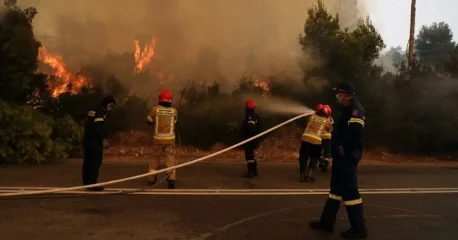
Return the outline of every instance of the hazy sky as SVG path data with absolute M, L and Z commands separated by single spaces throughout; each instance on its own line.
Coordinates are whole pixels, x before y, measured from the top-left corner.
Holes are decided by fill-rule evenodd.
M 382 35 L 388 48 L 392 46 L 396 46 L 400 45 L 404 49 L 406 48 L 407 44 L 410 25 L 410 14 L 411 0 L 364 0 L 367 1 L 376 1 L 370 8 L 370 15 L 372 20 Z M 443 21 L 449 24 L 454 34 L 455 41 L 458 41 L 458 15 L 456 12 L 458 8 L 458 0 L 417 0 L 416 9 L 416 30 L 415 34 L 417 34 L 422 25 L 429 25 L 434 22 L 439 22 Z

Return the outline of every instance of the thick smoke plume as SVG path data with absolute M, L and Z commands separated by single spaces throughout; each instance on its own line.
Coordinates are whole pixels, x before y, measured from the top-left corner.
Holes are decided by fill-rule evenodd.
M 77 67 L 83 63 L 94 63 L 105 57 L 109 53 L 117 54 L 126 52 L 133 53 L 134 41 L 138 40 L 143 44 L 149 44 L 153 36 L 157 37 L 155 57 L 165 72 L 203 82 L 222 79 L 223 88 L 230 87 L 243 75 L 251 75 L 266 76 L 281 73 L 292 79 L 302 79 L 302 68 L 316 64 L 313 57 L 303 53 L 298 42 L 298 36 L 302 32 L 308 8 L 317 2 L 314 0 L 195 0 L 139 0 L 131 1 L 93 0 L 63 1 L 47 0 L 19 0 L 20 7 L 35 6 L 39 13 L 34 21 L 34 29 L 40 41 L 52 52 L 63 56 L 68 65 Z M 353 27 L 358 17 L 365 16 L 366 7 L 355 0 L 323 0 L 331 13 L 339 13 L 342 21 L 342 27 Z M 116 67 L 104 66 L 108 69 Z

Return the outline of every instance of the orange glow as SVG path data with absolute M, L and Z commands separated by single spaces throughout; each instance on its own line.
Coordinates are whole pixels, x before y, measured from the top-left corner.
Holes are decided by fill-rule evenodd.
M 155 55 L 155 49 L 157 41 L 157 37 L 153 37 L 151 43 L 143 48 L 143 51 L 141 50 L 139 41 L 137 40 L 134 41 L 135 48 L 134 59 L 135 57 L 135 62 L 134 73 L 139 73 L 145 70 L 145 69 L 149 64 L 154 57 Z
M 271 96 L 270 95 L 270 88 L 269 84 L 265 81 L 263 81 L 255 80 L 254 86 L 255 85 L 257 87 L 262 89 L 263 93 L 262 95 L 265 97 Z
M 46 64 L 52 68 L 53 74 L 57 79 L 53 82 L 49 76 L 48 81 L 49 88 L 51 92 L 52 97 L 57 97 L 61 94 L 67 92 L 74 94 L 76 94 L 81 91 L 82 88 L 90 85 L 89 79 L 83 76 L 79 75 L 73 73 L 68 71 L 65 66 L 63 59 L 59 56 L 53 56 L 48 53 L 45 47 L 41 46 L 39 49 L 38 60 Z

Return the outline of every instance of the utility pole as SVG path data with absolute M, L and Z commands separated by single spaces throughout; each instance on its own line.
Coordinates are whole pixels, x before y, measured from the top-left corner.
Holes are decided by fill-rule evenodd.
M 409 68 L 412 69 L 413 69 L 414 65 L 414 46 L 415 30 L 415 26 L 416 0 L 412 0 L 411 5 L 411 11 L 410 28 L 409 43 L 408 60 Z

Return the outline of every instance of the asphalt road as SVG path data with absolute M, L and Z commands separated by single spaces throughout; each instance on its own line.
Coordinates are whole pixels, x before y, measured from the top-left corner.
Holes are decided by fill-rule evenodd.
M 332 235 L 310 231 L 307 224 L 313 219 L 319 217 L 326 195 L 268 196 L 220 196 L 200 195 L 196 196 L 182 195 L 132 195 L 86 196 L 78 195 L 74 197 L 33 199 L 0 199 L 0 239 L 30 240 L 79 239 L 115 240 L 130 239 L 340 239 L 338 232 Z M 458 233 L 458 193 L 405 193 L 403 194 L 385 194 L 363 195 L 370 239 L 454 239 Z M 253 180 L 245 180 L 238 176 L 245 170 L 243 165 L 200 163 L 178 171 L 178 187 L 182 190 L 193 188 L 218 189 L 306 189 L 328 188 L 330 174 L 319 174 L 317 183 L 298 183 L 297 165 L 292 164 L 263 164 L 260 169 L 260 176 Z M 458 167 L 361 166 L 360 171 L 360 188 L 458 188 Z M 9 166 L 0 168 L 0 187 L 23 186 L 43 187 L 72 186 L 80 184 L 80 162 L 72 162 L 64 164 L 36 166 Z M 100 180 L 109 180 L 144 173 L 147 165 L 139 163 L 105 163 Z M 336 230 L 346 230 L 349 226 L 342 206 Z M 111 187 L 122 187 L 135 188 L 144 187 L 146 181 L 141 179 Z M 165 183 L 157 188 L 167 187 Z

